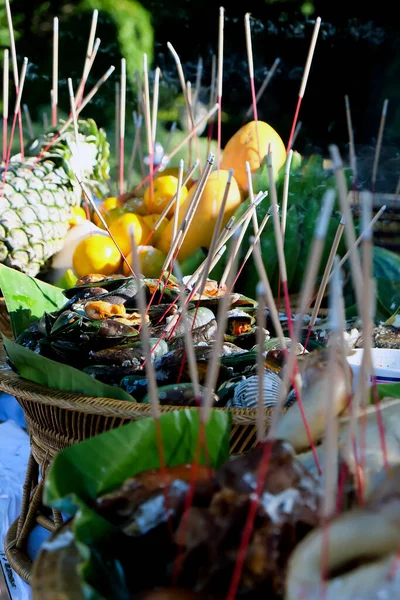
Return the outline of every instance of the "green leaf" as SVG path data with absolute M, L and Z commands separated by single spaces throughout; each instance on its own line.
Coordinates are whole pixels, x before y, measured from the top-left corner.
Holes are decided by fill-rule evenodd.
M 120 388 L 105 384 L 97 380 L 77 369 L 65 364 L 62 364 L 40 355 L 17 343 L 8 339 L 3 334 L 3 341 L 8 355 L 18 374 L 25 379 L 50 388 L 73 393 L 102 398 L 110 398 L 119 400 L 134 401 L 134 398 L 125 391 Z
M 300 252 L 300 246 L 299 223 L 298 212 L 295 206 L 291 206 L 287 212 L 286 226 L 284 248 L 284 252 L 286 264 L 288 286 L 291 290 L 291 284 L 296 272 L 298 259 Z M 273 293 L 277 294 L 279 282 L 279 268 L 275 273 L 274 280 L 271 284 Z
M 63 289 L 68 289 L 73 288 L 76 284 L 78 280 L 77 276 L 74 273 L 71 269 L 68 269 L 56 284 L 55 283 L 56 287 Z
M 87 502 L 117 487 L 126 479 L 146 470 L 160 467 L 156 431 L 156 422 L 151 416 L 133 422 L 84 441 L 59 452 L 53 460 L 45 485 L 45 504 L 73 515 L 78 499 Z M 200 425 L 198 408 L 163 413 L 160 418 L 160 426 L 166 465 L 170 467 L 186 464 L 194 460 Z M 209 421 L 206 426 L 206 437 L 210 467 L 217 468 L 229 457 L 229 435 L 231 420 L 231 412 L 221 410 L 213 410 Z M 200 463 L 205 464 L 203 455 Z
M 38 280 L 23 273 L 0 264 L 0 289 L 5 300 L 10 317 L 13 333 L 15 338 L 34 322 L 42 316 L 44 312 L 52 312 L 62 307 L 66 301 L 61 289 Z
M 376 280 L 377 293 L 377 297 L 390 317 L 400 304 L 400 256 L 390 251 L 380 247 L 374 247 L 373 252 L 373 262 L 374 276 Z

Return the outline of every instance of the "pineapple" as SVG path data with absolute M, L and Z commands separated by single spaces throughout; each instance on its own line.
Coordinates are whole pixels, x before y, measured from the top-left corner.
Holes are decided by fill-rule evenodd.
M 25 159 L 22 163 L 20 154 L 11 157 L 4 184 L 4 164 L 0 170 L 0 262 L 35 277 L 47 265 L 50 258 L 62 248 L 64 238 L 69 228 L 69 222 L 74 207 L 80 205 L 82 200 L 82 190 L 74 174 L 79 175 L 96 197 L 106 192 L 106 182 L 109 177 L 109 146 L 104 131 L 98 128 L 92 119 L 79 122 L 80 141 L 78 148 L 72 127 L 43 154 L 38 163 L 36 157 L 47 147 L 54 135 L 54 131 L 48 133 L 30 143 L 25 152 Z

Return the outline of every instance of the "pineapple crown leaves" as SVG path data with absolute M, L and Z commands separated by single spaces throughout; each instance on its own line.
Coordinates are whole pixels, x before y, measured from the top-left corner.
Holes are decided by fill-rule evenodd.
M 26 157 L 33 157 L 38 156 L 43 152 L 42 160 L 50 160 L 58 166 L 63 168 L 72 180 L 77 171 L 81 169 L 85 179 L 90 186 L 102 189 L 109 178 L 109 162 L 110 150 L 106 135 L 103 129 L 99 128 L 93 119 L 78 121 L 79 141 L 79 148 L 76 143 L 73 126 L 71 125 L 63 135 L 53 143 L 49 149 L 45 150 L 58 131 L 53 129 L 39 137 L 29 144 L 25 151 Z

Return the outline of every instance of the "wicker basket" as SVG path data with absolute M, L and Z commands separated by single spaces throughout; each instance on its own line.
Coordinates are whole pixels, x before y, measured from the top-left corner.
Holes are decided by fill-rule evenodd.
M 5 552 L 11 566 L 26 582 L 30 583 L 32 575 L 32 564 L 25 551 L 28 536 L 37 522 L 50 531 L 56 531 L 62 524 L 61 515 L 56 511 L 50 511 L 42 505 L 42 492 L 47 469 L 57 452 L 76 443 L 140 418 L 151 416 L 151 406 L 138 403 L 86 396 L 59 391 L 38 385 L 22 378 L 6 366 L 3 360 L 0 364 L 0 391 L 15 396 L 23 409 L 30 437 L 31 451 L 24 485 L 21 514 L 8 531 L 5 543 Z M 232 426 L 230 442 L 230 453 L 239 454 L 252 449 L 256 443 L 256 409 L 230 409 L 232 416 Z M 160 412 L 168 412 L 181 409 L 176 407 L 162 406 Z M 266 409 L 266 420 L 270 419 L 273 409 Z
M 373 209 L 374 214 L 380 210 L 383 205 L 386 205 L 386 209 L 374 226 L 373 233 L 373 240 L 375 245 L 386 249 L 396 253 L 400 253 L 400 198 L 394 194 L 377 194 L 374 196 Z M 353 214 L 355 218 L 361 218 L 361 205 L 353 201 L 351 194 L 349 198 L 352 203 Z
M 0 297 L 0 332 L 10 339 L 13 339 L 13 334 L 9 315 L 5 301 L 3 297 Z
M 42 548 L 33 566 L 32 581 L 32 596 L 33 600 L 53 600 L 57 599 L 70 600 L 83 600 L 83 595 L 81 585 L 81 579 L 77 571 L 77 567 L 80 561 L 80 554 L 72 537 L 68 543 L 64 542 L 54 549 L 50 550 L 46 548 Z M 61 526 L 59 530 L 50 536 L 49 541 L 57 541 L 61 536 L 65 537 L 71 530 L 72 521 L 70 521 Z

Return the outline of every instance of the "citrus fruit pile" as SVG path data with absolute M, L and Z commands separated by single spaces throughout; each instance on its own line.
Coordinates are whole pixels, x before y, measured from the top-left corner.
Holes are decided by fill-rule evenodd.
M 174 227 L 181 224 L 196 191 L 198 182 L 189 181 L 181 188 L 178 207 L 176 202 L 170 202 L 176 197 L 179 181 L 177 168 L 169 167 L 155 174 L 152 184 L 147 186 L 140 197 L 131 198 L 125 202 L 113 197 L 106 198 L 98 206 L 102 219 L 94 211 L 91 219 L 97 231 L 92 231 L 75 244 L 72 259 L 72 268 L 77 278 L 96 273 L 110 275 L 121 273 L 128 275 L 132 273 L 131 234 L 138 249 L 140 265 L 143 276 L 155 278 L 160 275 L 174 237 Z M 274 171 L 277 175 L 286 160 L 286 151 L 282 139 L 271 126 L 261 121 L 253 121 L 241 127 L 228 142 L 222 154 L 221 168 L 211 172 L 202 194 L 196 211 L 177 254 L 177 260 L 181 263 L 191 258 L 201 249 L 208 250 L 217 220 L 227 183 L 229 170 L 234 169 L 225 208 L 222 227 L 228 222 L 248 195 L 246 164 L 248 161 L 252 174 L 258 170 L 270 148 Z M 71 226 L 78 226 L 86 217 L 85 211 L 80 209 L 71 219 Z M 108 226 L 111 237 L 106 237 L 104 223 Z M 160 215 L 165 213 L 164 219 L 160 222 Z

